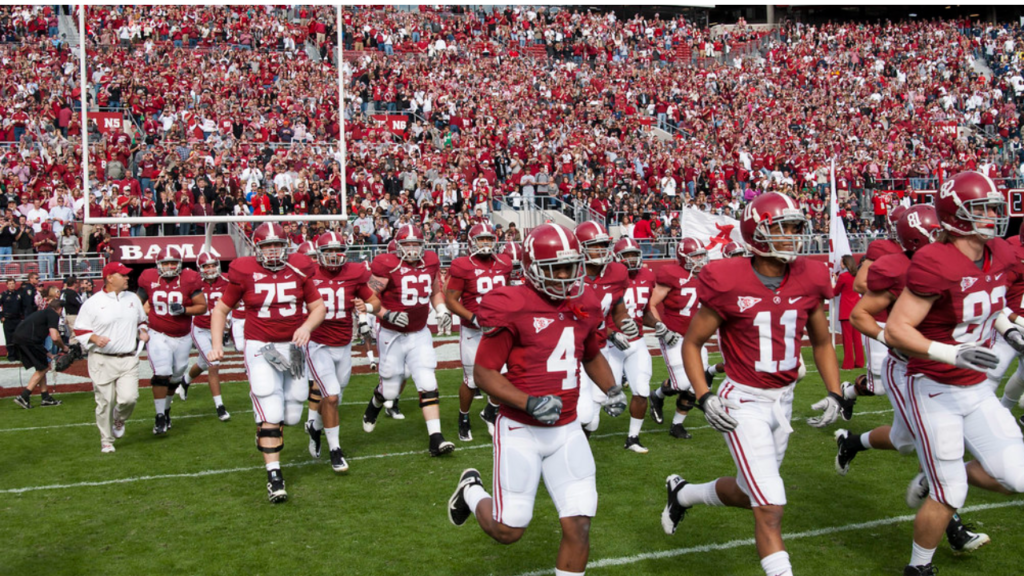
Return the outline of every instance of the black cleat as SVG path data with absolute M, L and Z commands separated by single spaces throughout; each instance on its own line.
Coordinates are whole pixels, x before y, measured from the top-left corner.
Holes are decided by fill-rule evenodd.
M 33 407 L 30 401 L 19 395 L 14 398 L 14 402 L 18 405 L 25 409 L 29 409 L 33 408 Z
M 662 424 L 664 422 L 663 413 L 664 398 L 659 397 L 655 394 L 652 393 L 649 397 L 649 409 L 650 415 L 653 421 L 658 424 Z
M 310 455 L 314 458 L 320 458 L 321 454 L 322 434 L 322 430 L 315 429 L 311 420 L 306 422 L 305 430 L 309 436 L 309 446 L 308 446 Z
M 348 472 L 349 466 L 341 448 L 338 448 L 330 451 L 331 466 L 334 472 L 339 473 Z
M 472 513 L 465 499 L 465 490 L 474 485 L 478 485 L 482 487 L 482 481 L 479 473 L 476 469 L 470 468 L 463 471 L 456 489 L 449 500 L 448 507 L 448 515 L 449 519 L 453 525 L 458 526 L 463 525 Z
M 858 376 L 855 380 L 854 385 L 854 389 L 856 396 L 875 396 L 874 392 L 868 388 L 867 383 L 867 374 L 863 374 Z
M 661 523 L 665 533 L 670 535 L 674 534 L 679 524 L 684 517 L 688 508 L 681 505 L 678 501 L 678 492 L 689 483 L 677 475 L 671 475 L 666 478 L 667 500 L 667 504 L 661 515 Z
M 458 425 L 460 441 L 467 442 L 472 441 L 473 439 L 469 414 L 464 414 L 460 413 Z
M 937 570 L 930 564 L 915 566 L 907 565 L 904 570 L 903 575 L 906 576 L 934 576 L 937 574 Z
M 649 450 L 640 443 L 638 436 L 628 436 L 624 446 L 624 449 L 632 451 L 636 453 L 642 454 L 646 454 Z
M 373 431 L 376 425 L 378 417 L 383 406 L 375 406 L 371 398 L 367 406 L 363 416 L 363 428 L 365 432 L 369 433 Z
M 455 450 L 455 446 L 451 441 L 446 441 L 441 433 L 435 433 L 430 435 L 429 442 L 429 449 L 430 455 L 435 457 L 451 453 Z
M 962 523 L 958 514 L 954 514 L 946 529 L 946 534 L 950 545 L 954 552 L 971 552 L 987 544 L 991 541 L 990 537 L 986 534 L 973 532 L 973 526 Z
M 835 468 L 838 474 L 842 475 L 846 475 L 849 469 L 849 465 L 855 457 L 858 451 L 853 449 L 849 444 L 850 432 L 844 429 L 838 429 L 834 435 L 838 448 L 835 460 Z
M 497 415 L 497 406 L 494 406 L 488 403 L 484 410 L 480 414 L 481 419 L 484 421 L 487 427 L 489 435 L 493 437 L 494 435 L 495 424 Z
M 390 418 L 397 420 L 405 420 L 405 415 L 401 411 L 399 404 L 399 399 L 395 398 L 391 403 L 390 407 L 385 406 L 385 415 Z
M 692 436 L 685 428 L 682 423 L 675 423 L 671 425 L 669 435 L 675 438 L 687 440 L 692 438 Z
M 854 385 L 848 382 L 841 382 L 841 395 L 844 399 L 840 404 L 842 418 L 846 421 L 850 421 L 853 415 L 855 405 L 857 398 L 857 393 Z
M 60 406 L 62 403 L 62 401 L 52 397 L 53 396 L 47 396 L 43 397 L 40 403 L 41 406 Z
M 218 417 L 220 421 L 226 422 L 230 420 L 230 415 L 227 410 L 225 406 L 221 405 L 216 408 L 216 412 Z
M 182 401 L 186 401 L 188 396 L 188 392 L 190 385 L 183 382 L 180 383 L 177 391 L 179 396 Z
M 169 408 L 165 411 L 164 415 L 166 420 L 166 430 L 170 430 L 172 427 L 171 415 L 170 408 Z
M 162 413 L 157 413 L 155 419 L 155 424 L 153 430 L 153 435 L 161 435 L 166 434 L 168 430 L 168 426 L 167 419 L 166 415 Z
M 268 498 L 271 503 L 282 503 L 287 501 L 287 493 L 285 489 L 285 483 L 280 470 L 274 470 L 268 473 L 269 480 L 267 484 Z

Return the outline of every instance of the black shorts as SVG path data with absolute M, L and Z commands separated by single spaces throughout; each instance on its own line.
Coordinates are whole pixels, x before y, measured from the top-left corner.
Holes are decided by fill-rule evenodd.
M 16 344 L 18 356 L 23 365 L 27 369 L 34 369 L 41 372 L 49 367 L 49 361 L 45 347 L 41 344 L 36 345 L 24 343 Z

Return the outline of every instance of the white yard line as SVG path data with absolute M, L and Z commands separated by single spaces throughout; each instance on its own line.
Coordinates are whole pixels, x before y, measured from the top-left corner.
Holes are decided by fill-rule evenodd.
M 727 542 L 639 554 L 630 556 L 597 560 L 588 563 L 587 569 L 592 570 L 607 567 L 629 565 L 648 560 L 657 560 L 677 557 L 691 554 L 727 550 L 747 546 L 754 546 L 755 542 L 753 538 L 735 540 Z M 903 515 L 859 523 L 828 527 L 783 535 L 783 539 L 788 542 L 793 540 L 811 538 L 845 532 L 872 528 L 913 521 L 914 515 Z M 995 509 L 1024 506 L 1024 500 L 1015 500 L 1004 502 L 963 507 L 958 511 L 962 514 Z M 553 568 L 523 573 L 517 576 L 542 576 L 555 573 Z

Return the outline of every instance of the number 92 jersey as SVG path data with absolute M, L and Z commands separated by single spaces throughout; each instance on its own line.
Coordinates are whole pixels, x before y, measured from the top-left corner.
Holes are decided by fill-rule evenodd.
M 389 283 L 379 296 L 382 307 L 390 311 L 405 312 L 409 315 L 409 324 L 405 327 L 398 327 L 381 319 L 380 324 L 383 328 L 399 332 L 411 333 L 417 332 L 426 326 L 427 316 L 431 309 L 430 300 L 433 290 L 433 284 L 437 277 L 440 267 L 440 262 L 435 252 L 425 250 L 419 263 L 415 266 L 400 260 L 397 255 L 387 253 L 378 255 L 371 264 L 371 272 L 373 276 L 386 279 Z
M 937 297 L 927 315 L 917 327 L 921 334 L 931 340 L 953 345 L 968 343 L 989 344 L 995 319 L 1005 306 L 1008 282 L 1014 279 L 1019 262 L 1007 242 L 997 239 L 986 244 L 981 268 L 951 244 L 933 243 L 916 251 L 906 275 L 906 288 L 922 297 Z M 922 374 L 940 383 L 952 385 L 966 386 L 980 383 L 986 379 L 985 373 L 920 358 L 911 358 L 908 364 L 908 374 Z
M 832 297 L 832 288 L 827 267 L 800 257 L 790 264 L 778 290 L 773 291 L 766 287 L 754 272 L 751 258 L 732 258 L 711 262 L 698 274 L 697 293 L 700 304 L 716 311 L 723 321 L 719 329 L 720 343 L 728 377 L 741 384 L 763 389 L 784 387 L 796 381 L 802 340 L 809 314 L 825 300 Z
M 510 284 L 509 280 L 512 270 L 512 264 L 506 255 L 495 255 L 489 259 L 482 259 L 470 256 L 456 258 L 452 263 L 449 269 L 450 278 L 445 289 L 462 291 L 460 302 L 472 314 L 477 314 L 483 295 L 496 288 Z
M 268 270 L 258 263 L 255 257 L 243 257 L 232 261 L 229 270 L 230 283 L 220 300 L 232 309 L 239 301 L 243 301 L 247 310 L 244 332 L 246 341 L 273 342 L 287 342 L 291 340 L 294 332 L 305 320 L 302 304 L 315 302 L 320 296 L 312 281 L 316 266 L 309 258 L 300 254 L 293 254 L 288 257 L 289 266 L 275 272 Z
M 508 372 L 504 375 L 516 388 L 532 396 L 558 395 L 564 404 L 556 427 L 576 420 L 576 408 L 579 395 L 579 361 L 593 358 L 600 353 L 604 341 L 598 328 L 604 319 L 594 290 L 585 290 L 579 298 L 569 301 L 555 302 L 539 294 L 529 285 L 496 288 L 483 297 L 478 313 L 478 320 L 485 332 L 475 360 L 478 365 L 497 371 L 507 364 Z M 545 426 L 524 411 L 502 404 L 499 412 L 514 421 L 535 426 Z
M 192 297 L 202 293 L 202 279 L 196 271 L 189 269 L 182 269 L 179 275 L 170 279 L 161 277 L 155 267 L 143 271 L 139 279 L 139 295 L 143 302 L 148 302 L 150 306 L 148 322 L 151 329 L 171 337 L 185 337 L 191 332 L 192 317 L 187 315 L 171 316 L 169 309 L 170 303 L 181 303 L 184 307 L 192 306 Z

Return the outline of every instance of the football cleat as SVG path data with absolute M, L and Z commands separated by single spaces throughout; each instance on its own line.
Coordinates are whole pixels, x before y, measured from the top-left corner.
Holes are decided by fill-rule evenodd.
M 392 401 L 385 403 L 385 415 L 390 418 L 397 420 L 405 420 L 405 415 L 401 411 L 398 400 L 398 397 Z
M 115 439 L 118 439 L 124 436 L 125 432 L 125 420 L 114 420 L 113 425 L 112 432 Z
M 946 534 L 950 545 L 954 552 L 971 552 L 991 542 L 990 537 L 986 534 L 973 532 L 973 525 L 963 524 L 958 515 L 955 513 L 946 530 Z
M 14 402 L 20 406 L 25 409 L 29 409 L 33 408 L 30 401 L 19 395 L 14 398 Z
M 495 425 L 497 414 L 497 407 L 488 403 L 484 410 L 481 411 L 480 416 L 487 426 L 488 432 L 490 436 L 494 436 Z
M 906 493 L 906 502 L 909 508 L 917 509 L 921 507 L 925 499 L 928 497 L 930 490 L 929 482 L 924 472 L 919 472 L 909 484 Z
M 682 423 L 675 423 L 671 425 L 669 435 L 675 438 L 682 439 L 691 439 L 692 435 L 685 429 Z
M 370 363 L 369 367 L 370 371 L 374 372 L 378 371 L 378 365 L 376 361 Z
M 644 454 L 648 453 L 648 449 L 641 444 L 637 436 L 628 436 L 624 446 L 624 449 L 632 451 L 640 454 Z
M 363 416 L 363 430 L 368 433 L 372 433 L 376 425 L 379 414 L 383 407 L 384 406 L 379 407 L 375 406 L 371 398 L 367 406 Z
M 835 468 L 838 474 L 845 476 L 849 470 L 849 466 L 856 455 L 858 451 L 851 449 L 848 445 L 848 441 L 850 437 L 850 432 L 845 429 L 838 429 L 834 434 L 837 445 L 837 454 L 835 458 Z
M 113 444 L 109 444 L 103 443 L 105 444 L 101 444 L 101 453 L 114 453 L 116 450 L 114 445 Z
M 651 418 L 655 423 L 660 424 L 664 423 L 663 412 L 664 398 L 661 398 L 652 393 L 649 397 L 650 408 L 649 409 Z
M 341 448 L 330 450 L 331 466 L 334 472 L 339 473 L 348 472 L 349 466 Z
M 171 419 L 170 408 L 169 408 L 165 411 L 164 415 L 166 420 L 166 430 L 170 430 L 172 427 L 172 423 Z
M 305 430 L 310 438 L 308 447 L 310 455 L 314 458 L 320 458 L 321 453 L 322 435 L 322 430 L 316 430 L 311 420 L 306 422 Z
M 216 408 L 217 415 L 220 421 L 225 422 L 230 421 L 230 415 L 227 410 L 225 406 L 221 405 Z
M 47 396 L 43 397 L 40 403 L 41 406 L 60 406 L 62 403 L 62 401 L 52 397 L 53 396 Z
M 930 562 L 929 564 L 916 566 L 907 565 L 904 570 L 903 575 L 906 576 L 933 576 L 937 574 L 936 570 Z
M 155 419 L 155 424 L 153 430 L 153 435 L 162 435 L 167 433 L 168 429 L 168 424 L 166 415 L 162 413 L 157 413 Z
M 449 519 L 453 525 L 458 526 L 463 525 L 472 513 L 465 499 L 465 492 L 470 486 L 477 485 L 482 487 L 482 481 L 479 473 L 476 469 L 470 468 L 463 471 L 456 489 L 448 503 L 448 515 Z
M 455 445 L 451 442 L 444 439 L 442 433 L 435 433 L 430 435 L 429 442 L 429 451 L 430 455 L 435 457 L 451 453 L 455 450 Z
M 186 402 L 188 395 L 188 390 L 191 385 L 181 382 L 178 387 L 178 394 L 181 400 Z
M 285 489 L 285 483 L 281 474 L 280 470 L 274 470 L 270 472 L 270 478 L 267 484 L 268 494 L 268 498 L 271 503 L 282 503 L 287 501 L 287 493 Z
M 667 504 L 661 515 L 661 524 L 666 534 L 670 535 L 674 534 L 679 524 L 684 517 L 688 508 L 681 505 L 678 501 L 678 492 L 689 483 L 679 476 L 674 474 L 667 477 L 666 481 L 667 497 Z
M 844 400 L 841 404 L 841 415 L 844 421 L 848 421 L 852 418 L 857 396 L 854 385 L 848 382 L 842 382 L 840 395 L 842 396 Z
M 472 441 L 473 437 L 472 435 L 469 415 L 460 413 L 458 425 L 459 425 L 459 437 L 460 441 L 467 442 Z

